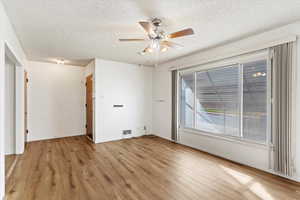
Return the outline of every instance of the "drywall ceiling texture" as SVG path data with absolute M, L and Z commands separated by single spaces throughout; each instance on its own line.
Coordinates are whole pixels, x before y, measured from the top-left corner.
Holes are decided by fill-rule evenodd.
M 86 65 L 92 57 L 137 64 L 152 65 L 159 62 L 164 62 L 188 54 L 197 50 L 201 50 L 242 38 L 300 19 L 300 0 L 294 0 L 213 0 L 154 0 L 150 1 L 134 0 L 75 0 L 71 2 L 67 0 L 53 0 L 49 1 L 31 0 L 22 1 L 16 0 L 3 0 L 10 18 L 14 26 L 29 59 L 41 61 L 52 61 L 57 58 L 70 59 L 72 64 L 81 65 Z M 118 38 L 129 38 L 133 37 L 142 38 L 146 35 L 137 22 L 141 20 L 146 20 L 152 17 L 159 17 L 163 19 L 165 32 L 173 32 L 184 28 L 191 27 L 195 30 L 196 35 L 173 40 L 185 46 L 182 50 L 172 50 L 162 53 L 158 57 L 153 54 L 141 56 L 136 53 L 143 49 L 148 43 L 122 43 L 118 42 Z

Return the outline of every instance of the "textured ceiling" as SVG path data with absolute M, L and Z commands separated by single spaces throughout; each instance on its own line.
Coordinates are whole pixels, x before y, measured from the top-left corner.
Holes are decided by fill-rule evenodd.
M 37 61 L 52 61 L 58 58 L 64 58 L 74 64 L 83 65 L 94 57 L 124 62 L 151 65 L 170 60 L 197 51 L 238 39 L 282 25 L 295 21 L 300 19 L 300 0 L 150 0 L 42 0 L 2 0 L 28 58 Z M 118 38 L 145 37 L 143 29 L 136 22 L 158 16 L 163 19 L 163 25 L 166 32 L 173 32 L 185 28 L 192 27 L 196 35 L 174 39 L 174 41 L 184 45 L 184 49 L 172 50 L 162 53 L 157 56 L 153 54 L 141 56 L 136 53 L 145 47 L 148 43 L 122 43 L 118 42 Z

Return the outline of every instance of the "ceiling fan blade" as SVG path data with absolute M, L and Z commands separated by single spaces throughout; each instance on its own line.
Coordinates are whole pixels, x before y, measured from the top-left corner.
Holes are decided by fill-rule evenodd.
M 151 23 L 149 22 L 139 22 L 139 23 L 148 34 L 154 34 L 154 31 Z
M 195 34 L 194 33 L 193 29 L 189 28 L 187 29 L 186 29 L 176 32 L 172 33 L 167 36 L 169 38 L 175 38 L 191 35 Z
M 145 41 L 145 39 L 119 39 L 120 42 L 132 42 Z
M 162 41 L 161 44 L 162 46 L 166 46 L 172 48 L 178 48 L 176 49 L 181 48 L 184 46 L 170 41 Z

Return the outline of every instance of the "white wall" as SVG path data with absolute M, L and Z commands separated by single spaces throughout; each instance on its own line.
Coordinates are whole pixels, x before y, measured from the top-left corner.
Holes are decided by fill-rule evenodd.
M 171 103 L 171 73 L 168 69 L 168 67 L 160 67 L 158 68 L 156 67 L 153 73 L 153 133 L 158 135 L 166 139 L 171 139 L 171 114 L 172 110 Z
M 7 45 L 23 67 L 26 66 L 26 57 L 18 40 L 14 31 L 13 27 L 12 27 L 4 9 L 2 2 L 0 2 L 0 110 L 4 111 L 5 107 L 5 94 L 4 85 L 5 77 L 4 79 L 5 73 L 5 45 Z M 5 177 L 4 158 L 5 147 L 4 136 L 4 112 L 0 112 L 0 199 L 2 199 L 4 195 L 5 187 L 4 181 Z M 22 130 L 22 125 L 21 123 L 18 130 Z M 18 71 L 22 71 L 24 69 L 18 69 Z M 20 148 L 22 152 L 22 147 L 20 147 Z M 22 99 L 19 100 L 22 101 Z
M 95 139 L 95 143 L 123 139 L 122 130 L 132 130 L 132 137 L 146 134 L 143 128 L 147 127 L 147 133 L 151 133 L 152 129 L 152 68 L 135 65 L 96 59 L 95 72 Z M 113 108 L 114 103 L 124 105 L 122 108 Z
M 95 73 L 95 59 L 93 59 L 85 68 L 85 77 L 89 76 L 90 75 Z
M 85 133 L 85 84 L 85 68 L 77 66 L 50 64 L 51 63 L 29 62 L 28 65 L 29 80 L 28 89 L 28 125 L 29 133 L 28 137 L 29 141 L 57 138 L 77 135 L 81 135 Z
M 171 73 L 169 70 L 170 67 L 174 67 L 191 66 L 211 61 L 217 58 L 223 58 L 238 55 L 239 52 L 250 50 L 256 47 L 271 43 L 274 41 L 293 35 L 300 36 L 300 22 L 297 22 L 260 34 L 235 42 L 190 55 L 162 64 L 155 68 L 153 78 L 153 133 L 163 138 L 171 139 Z M 220 156 L 254 167 L 267 171 L 269 170 L 268 150 L 263 147 L 254 145 L 250 146 L 246 144 L 229 142 L 228 140 L 218 139 L 213 137 L 197 135 L 197 134 L 189 132 L 180 132 L 180 143 L 197 148 L 204 151 Z M 300 135 L 297 133 L 296 140 L 296 158 L 295 163 L 297 172 L 293 179 L 300 181 Z M 298 61 L 297 63 L 297 83 L 298 87 L 296 93 L 296 102 L 300 97 L 300 66 Z M 296 125 L 296 130 L 300 130 L 300 105 L 295 108 L 297 110 Z M 300 52 L 298 49 L 297 58 L 300 59 Z M 299 41 L 297 46 L 299 50 L 300 45 Z
M 7 57 L 6 56 L 5 63 L 5 99 L 6 103 L 5 110 L 5 145 L 6 143 L 5 150 L 5 154 L 7 155 L 16 153 L 15 148 L 16 143 L 15 138 L 15 86 L 15 67 L 13 62 Z

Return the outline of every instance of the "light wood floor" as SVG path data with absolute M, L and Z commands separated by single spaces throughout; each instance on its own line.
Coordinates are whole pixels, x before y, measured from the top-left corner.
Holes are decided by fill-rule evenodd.
M 5 171 L 8 172 L 12 166 L 16 158 L 16 156 L 14 155 L 6 155 L 5 158 Z
M 6 155 L 5 158 L 5 175 L 7 179 L 12 173 L 14 167 L 17 161 L 18 156 L 16 155 Z
M 19 158 L 15 169 L 8 181 L 6 191 L 8 200 L 90 200 L 114 199 L 135 200 L 216 200 L 256 199 L 277 200 L 300 199 L 300 186 L 295 183 L 289 182 L 281 178 L 224 160 L 190 148 L 155 137 L 144 137 L 100 144 L 91 144 L 86 137 L 81 136 L 29 143 L 25 154 Z

